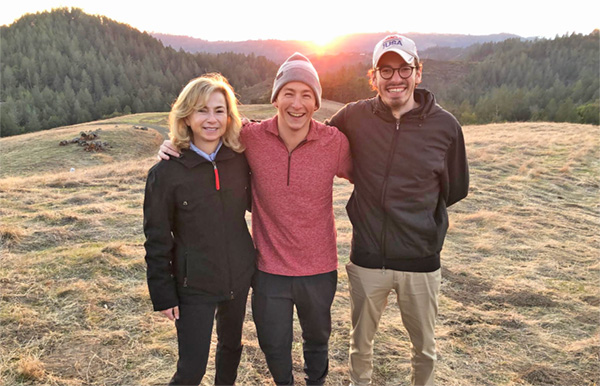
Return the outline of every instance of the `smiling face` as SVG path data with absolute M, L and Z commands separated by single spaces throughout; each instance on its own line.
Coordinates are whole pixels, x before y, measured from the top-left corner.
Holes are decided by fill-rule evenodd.
M 185 118 L 185 123 L 191 128 L 193 135 L 193 144 L 206 153 L 210 154 L 215 151 L 221 137 L 225 134 L 228 120 L 227 107 L 225 97 L 222 92 L 214 91 L 208 98 L 204 106 L 200 105 L 190 115 Z
M 310 126 L 310 122 L 314 113 L 317 109 L 317 102 L 313 90 L 307 85 L 301 82 L 294 81 L 285 84 L 279 92 L 276 99 L 272 104 L 278 109 L 278 122 L 279 128 L 284 130 L 299 131 L 307 130 Z
M 378 70 L 374 73 L 373 84 L 376 88 L 384 103 L 391 108 L 394 115 L 398 117 L 403 114 L 415 108 L 414 91 L 417 85 L 421 83 L 422 72 L 421 68 L 415 68 L 410 76 L 406 79 L 402 79 L 398 71 L 394 71 L 392 78 L 387 80 L 382 78 Z M 388 52 L 382 56 L 378 63 L 378 68 L 388 67 L 395 68 L 400 68 L 408 65 L 399 55 L 393 52 Z

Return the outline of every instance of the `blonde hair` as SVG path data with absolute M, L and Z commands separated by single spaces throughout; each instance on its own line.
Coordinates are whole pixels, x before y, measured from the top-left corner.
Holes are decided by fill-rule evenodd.
M 224 144 L 233 150 L 239 153 L 243 152 L 244 148 L 240 141 L 241 120 L 237 106 L 237 100 L 232 87 L 223 75 L 216 73 L 209 73 L 192 80 L 185 86 L 172 106 L 169 116 L 169 128 L 170 132 L 169 137 L 172 143 L 179 149 L 189 149 L 192 138 L 192 129 L 185 123 L 185 119 L 189 116 L 197 109 L 205 106 L 210 95 L 215 92 L 220 92 L 225 96 L 227 111 L 227 120 L 226 131 L 222 138 Z

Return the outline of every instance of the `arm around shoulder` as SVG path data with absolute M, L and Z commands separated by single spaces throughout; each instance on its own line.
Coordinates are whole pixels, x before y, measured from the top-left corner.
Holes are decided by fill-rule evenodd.
M 329 119 L 325 120 L 325 124 L 329 126 L 332 126 L 336 128 L 343 133 L 345 133 L 346 126 L 345 121 L 345 119 L 347 107 L 345 106 L 339 110 Z
M 346 136 L 342 133 L 338 131 L 336 135 L 340 136 L 339 137 L 338 165 L 336 175 L 341 178 L 344 178 L 353 183 L 353 165 L 349 142 Z
M 180 157 L 180 154 L 178 150 L 172 143 L 170 140 L 164 140 L 162 144 L 160 145 L 158 153 L 158 158 L 164 160 L 169 160 L 171 156 L 176 157 L 176 158 Z

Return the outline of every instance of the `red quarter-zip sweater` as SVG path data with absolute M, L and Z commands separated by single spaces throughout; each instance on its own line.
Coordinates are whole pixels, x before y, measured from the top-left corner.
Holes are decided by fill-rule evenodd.
M 334 176 L 350 179 L 352 167 L 348 139 L 334 127 L 327 126 L 314 120 L 311 121 L 307 138 L 290 153 L 278 133 L 277 117 L 258 123 L 250 123 L 242 128 L 241 139 L 246 148 L 245 154 L 252 172 L 252 234 L 258 253 L 258 270 L 272 274 L 290 276 L 308 276 L 334 271 L 338 267 L 336 236 L 332 200 Z

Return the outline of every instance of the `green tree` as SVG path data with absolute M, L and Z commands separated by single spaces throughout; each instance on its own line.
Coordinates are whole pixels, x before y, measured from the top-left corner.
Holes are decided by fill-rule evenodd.
M 600 124 L 600 100 L 596 100 L 596 101 L 580 106 L 575 110 L 577 114 L 581 123 L 596 124 L 596 125 Z
M 23 132 L 23 128 L 18 125 L 16 119 L 16 112 L 14 102 L 9 96 L 6 101 L 0 104 L 0 136 L 7 136 L 20 134 Z

